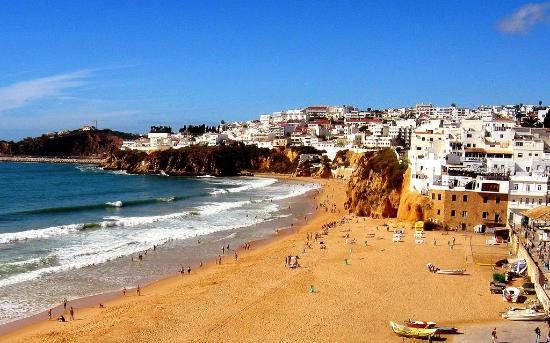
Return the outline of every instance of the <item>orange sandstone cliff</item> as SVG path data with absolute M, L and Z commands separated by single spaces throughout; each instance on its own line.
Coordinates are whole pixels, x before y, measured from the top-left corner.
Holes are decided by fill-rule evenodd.
M 431 216 L 432 205 L 431 201 L 428 197 L 424 196 L 417 192 L 409 190 L 410 170 L 408 168 L 404 176 L 404 181 L 402 187 L 401 196 L 399 206 L 397 213 L 397 217 L 399 220 L 412 222 L 420 220 L 425 221 Z
M 419 220 L 426 220 L 431 216 L 432 204 L 429 198 L 409 189 L 410 172 L 405 161 L 400 161 L 394 151 L 390 149 L 366 153 L 354 162 L 356 168 L 349 181 L 347 188 L 347 200 L 345 205 L 348 210 L 356 215 L 380 218 L 396 217 L 400 220 L 413 222 Z
M 349 181 L 347 188 L 347 199 L 345 206 L 350 212 L 360 216 L 365 216 L 379 218 L 396 217 L 398 211 L 405 172 L 407 168 L 406 162 L 399 160 L 395 152 L 391 149 L 385 149 L 379 151 L 366 153 L 360 157 L 356 164 L 356 168 Z

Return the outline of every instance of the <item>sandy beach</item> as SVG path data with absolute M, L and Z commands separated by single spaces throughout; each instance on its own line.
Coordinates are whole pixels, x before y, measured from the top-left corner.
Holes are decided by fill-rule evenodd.
M 238 250 L 236 260 L 233 251 L 223 257 L 221 265 L 211 262 L 187 275 L 177 275 L 141 288 L 141 297 L 134 290 L 104 303 L 104 309 L 96 305 L 76 309 L 76 320 L 65 323 L 46 320 L 23 327 L 0 338 L 4 342 L 158 342 L 191 341 L 196 342 L 241 341 L 296 342 L 306 341 L 327 342 L 400 342 L 401 338 L 394 335 L 389 328 L 388 321 L 402 322 L 407 319 L 432 320 L 439 324 L 457 326 L 475 323 L 499 321 L 499 313 L 508 306 L 498 296 L 489 294 L 488 287 L 492 272 L 490 267 L 476 266 L 474 261 L 494 260 L 507 254 L 506 247 L 484 247 L 484 237 L 427 232 L 424 244 L 416 244 L 409 224 L 391 220 L 358 218 L 344 213 L 345 183 L 338 180 L 314 180 L 324 185 L 316 200 L 319 205 L 315 215 L 307 220 L 299 230 L 261 244 L 253 243 L 250 250 Z M 427 272 L 426 265 L 429 261 L 442 268 L 467 268 L 467 276 L 440 275 Z M 392 233 L 379 226 L 389 222 L 390 228 L 407 226 L 404 242 L 392 243 Z M 310 240 L 310 248 L 305 246 L 308 234 L 320 233 L 322 225 L 333 221 L 339 223 L 316 241 Z M 293 270 L 285 267 L 285 257 L 298 254 L 301 267 Z M 456 245 L 451 249 L 447 242 L 456 238 Z M 321 240 L 327 249 L 321 249 Z

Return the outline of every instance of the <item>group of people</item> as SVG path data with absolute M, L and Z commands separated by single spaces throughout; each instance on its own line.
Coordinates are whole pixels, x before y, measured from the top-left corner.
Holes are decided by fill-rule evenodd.
M 185 273 L 185 269 L 183 265 L 181 265 L 179 271 L 179 273 L 183 276 Z M 188 264 L 187 269 L 187 274 L 190 275 L 191 273 L 191 268 Z
M 65 318 L 65 314 L 67 310 L 68 305 L 68 301 L 65 297 L 63 300 L 63 312 L 57 319 L 57 321 L 61 322 L 65 322 L 68 320 Z M 75 320 L 75 311 L 72 305 L 69 309 L 69 317 L 71 321 Z M 48 313 L 48 320 L 52 320 L 52 314 L 53 310 L 54 309 L 50 308 L 47 313 Z

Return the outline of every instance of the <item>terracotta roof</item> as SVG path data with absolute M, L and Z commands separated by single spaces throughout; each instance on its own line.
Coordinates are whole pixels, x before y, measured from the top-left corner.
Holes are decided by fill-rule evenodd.
M 550 206 L 549 206 L 543 205 L 545 206 L 541 206 L 522 212 L 522 215 L 531 219 L 535 220 L 539 220 L 550 221 Z
M 465 152 L 489 153 L 504 154 L 514 154 L 509 150 L 505 149 L 491 148 L 487 149 L 483 148 L 467 148 L 466 147 Z
M 383 121 L 377 118 L 353 118 L 351 119 L 347 119 L 346 122 L 350 122 L 365 123 L 380 123 Z
M 314 121 L 313 121 L 308 124 L 326 125 L 329 125 L 330 123 L 330 121 L 326 119 L 319 119 Z

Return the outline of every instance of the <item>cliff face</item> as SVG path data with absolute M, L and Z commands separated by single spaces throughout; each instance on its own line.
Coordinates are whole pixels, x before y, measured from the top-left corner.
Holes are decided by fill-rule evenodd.
M 332 168 L 335 169 L 338 167 L 350 167 L 351 165 L 355 165 L 359 160 L 362 155 L 363 157 L 363 153 L 357 153 L 347 150 L 341 150 L 336 153 L 334 160 L 332 162 Z
M 307 150 L 299 148 L 290 148 L 282 150 L 272 150 L 250 146 L 239 143 L 233 143 L 228 145 L 211 147 L 205 146 L 193 146 L 175 150 L 156 151 L 149 154 L 144 152 L 128 151 L 116 151 L 103 161 L 102 165 L 105 169 L 126 170 L 130 173 L 139 174 L 157 174 L 162 172 L 170 175 L 191 176 L 202 175 L 225 176 L 234 176 L 244 173 L 257 171 L 261 172 L 294 173 L 298 164 L 299 156 Z
M 431 199 L 417 192 L 409 191 L 410 169 L 407 169 L 405 174 L 397 216 L 398 220 L 414 222 L 420 220 L 425 221 L 430 217 L 432 209 L 432 204 Z
M 0 142 L 0 155 L 27 156 L 38 156 L 42 157 L 55 156 L 66 156 L 79 157 L 100 156 L 108 153 L 120 147 L 122 143 L 123 139 L 133 137 L 132 135 L 108 130 L 102 130 L 100 131 L 73 131 L 62 135 L 48 136 L 44 135 L 39 137 L 31 138 L 26 138 L 18 142 Z
M 347 188 L 347 199 L 345 206 L 350 212 L 360 216 L 367 216 L 377 218 L 396 217 L 400 201 L 401 192 L 404 176 L 407 166 L 405 162 L 400 162 L 397 157 L 394 151 L 390 149 L 386 149 L 381 151 L 365 153 L 357 162 L 356 169 L 353 173 L 349 181 Z

